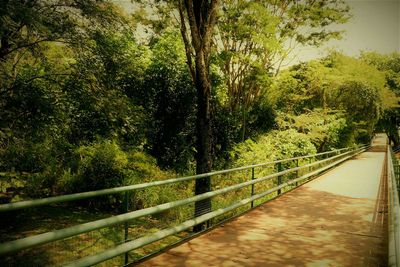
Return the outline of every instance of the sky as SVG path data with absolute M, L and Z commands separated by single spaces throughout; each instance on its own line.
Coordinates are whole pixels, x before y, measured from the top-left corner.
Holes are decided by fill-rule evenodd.
M 395 52 L 400 52 L 400 0 L 345 0 L 350 5 L 352 17 L 349 22 L 343 25 L 339 25 L 331 26 L 336 30 L 346 30 L 342 40 L 338 40 L 330 41 L 321 48 L 309 47 L 300 47 L 295 50 L 291 59 L 285 64 L 290 65 L 295 64 L 301 61 L 306 61 L 325 56 L 330 49 L 338 50 L 350 56 L 358 56 L 361 51 L 375 51 L 385 54 Z M 129 13 L 134 7 L 130 0 L 113 0 L 118 3 Z
M 308 47 L 301 47 L 294 52 L 298 55 L 291 63 L 296 63 L 300 61 L 305 61 L 326 55 L 329 49 L 335 49 L 341 51 L 346 54 L 352 56 L 358 56 L 361 51 L 376 51 L 385 54 L 395 52 L 400 52 L 400 0 L 349 0 L 347 1 L 351 8 L 351 13 L 353 16 L 349 22 L 341 26 L 335 25 L 334 29 L 346 30 L 343 40 L 337 40 L 331 41 L 319 49 Z

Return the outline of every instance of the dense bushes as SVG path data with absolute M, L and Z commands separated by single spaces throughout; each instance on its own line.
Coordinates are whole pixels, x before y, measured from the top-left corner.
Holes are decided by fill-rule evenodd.
M 76 171 L 76 178 L 72 181 L 70 191 L 86 191 L 121 186 L 123 183 L 126 176 L 126 168 L 128 163 L 127 156 L 115 142 L 103 141 L 104 142 L 94 144 L 89 146 L 81 146 L 77 151 L 80 161 L 79 159 L 78 167 Z
M 316 149 L 306 134 L 299 133 L 293 129 L 288 130 L 280 131 L 275 130 L 259 137 L 254 141 L 249 139 L 244 142 L 237 145 L 232 152 L 232 158 L 233 156 L 235 166 L 241 166 L 272 161 L 280 159 L 288 158 L 311 154 L 316 154 Z
M 176 176 L 173 172 L 163 171 L 157 165 L 156 159 L 143 152 L 134 150 L 124 151 L 116 141 L 101 141 L 92 144 L 79 147 L 75 152 L 75 158 L 70 164 L 70 168 L 63 171 L 62 175 L 58 177 L 53 177 L 54 191 L 60 193 L 72 193 L 102 189 L 166 179 Z M 187 186 L 181 186 L 179 193 L 174 186 L 170 187 L 154 188 L 143 190 L 139 190 L 130 195 L 132 209 L 137 209 L 151 206 L 167 202 L 175 197 L 183 194 L 187 194 Z M 94 201 L 89 201 L 91 206 L 106 208 L 120 208 L 124 196 L 120 194 L 95 199 Z M 41 188 L 37 188 L 36 192 L 44 192 L 45 187 Z M 40 177 L 35 177 L 36 181 L 32 184 L 38 185 Z
M 16 48 L 0 55 L 0 172 L 24 173 L 20 179 L 24 180 L 28 197 L 38 197 L 93 190 L 168 178 L 176 175 L 192 174 L 195 170 L 197 93 L 188 68 L 185 46 L 176 25 L 166 22 L 147 40 L 136 41 L 134 31 L 137 21 L 133 22 L 111 3 L 89 1 L 88 5 L 65 7 L 34 3 L 29 7 L 11 0 L 4 6 L 12 12 L 0 14 L 10 31 L 8 43 Z M 397 112 L 384 113 L 391 104 L 389 99 L 395 98 L 389 89 L 399 91 L 399 56 L 384 57 L 364 54 L 360 60 L 335 53 L 323 59 L 300 64 L 277 73 L 269 56 L 280 54 L 268 16 L 268 23 L 254 21 L 268 26 L 260 36 L 247 27 L 240 29 L 222 21 L 222 30 L 229 34 L 222 39 L 239 45 L 231 49 L 213 46 L 210 60 L 212 147 L 214 170 L 329 150 L 368 141 L 378 120 L 385 114 L 386 124 L 390 124 L 392 134 L 396 133 Z M 180 188 L 168 187 L 159 193 L 157 188 L 137 193 L 133 196 L 136 207 L 167 201 L 179 193 L 186 194 L 190 184 Z M 231 19 L 242 21 L 252 12 L 267 11 L 263 6 L 246 5 L 238 14 L 235 2 L 231 5 L 236 15 Z M 308 36 L 313 40 L 329 38 L 319 35 Z M 246 32 L 238 40 L 237 29 Z M 24 36 L 27 29 L 32 30 L 32 35 Z M 41 10 L 47 10 L 48 16 L 43 17 Z M 47 41 L 35 42 L 37 36 Z M 70 9 L 75 11 L 76 16 L 70 16 Z M 109 200 L 117 203 L 122 199 Z
M 318 152 L 329 150 L 336 148 L 345 147 L 351 145 L 355 142 L 353 129 L 350 129 L 345 117 L 342 113 L 336 111 L 328 110 L 314 109 L 314 110 L 306 112 L 296 116 L 289 113 L 280 113 L 277 119 L 278 128 L 281 130 L 294 129 L 300 133 L 306 134 L 309 139 L 317 149 Z
M 326 58 L 296 65 L 284 71 L 278 76 L 270 90 L 270 98 L 277 108 L 286 118 L 290 117 L 290 127 L 311 135 L 313 142 L 319 151 L 337 147 L 346 146 L 356 143 L 364 143 L 369 141 L 379 120 L 383 117 L 384 111 L 397 106 L 395 90 L 389 90 L 390 84 L 385 78 L 385 74 L 374 66 L 366 63 L 368 61 L 346 56 L 337 52 L 333 52 Z

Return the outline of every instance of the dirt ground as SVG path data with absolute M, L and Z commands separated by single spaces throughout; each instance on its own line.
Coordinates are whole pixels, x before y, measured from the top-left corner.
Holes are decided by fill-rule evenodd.
M 372 149 L 359 155 L 320 177 L 240 217 L 149 260 L 138 266 L 147 267 L 166 266 L 170 267 L 187 266 L 216 266 L 220 267 L 241 266 L 348 266 L 387 266 L 387 225 L 386 221 L 387 209 L 387 188 L 384 165 L 386 137 L 379 134 L 374 141 Z

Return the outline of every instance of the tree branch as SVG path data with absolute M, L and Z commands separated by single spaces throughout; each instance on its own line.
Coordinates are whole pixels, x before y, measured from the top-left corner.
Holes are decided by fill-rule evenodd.
M 180 29 L 185 48 L 185 55 L 186 53 L 188 67 L 192 78 L 192 81 L 195 82 L 196 78 L 195 72 L 193 64 L 193 57 L 192 48 L 187 35 L 186 23 L 183 9 L 182 2 L 179 2 L 179 8 L 180 22 L 181 26 Z
M 184 1 L 188 15 L 188 19 L 191 32 L 192 42 L 192 44 L 195 50 L 196 54 L 200 52 L 199 51 L 201 48 L 201 39 L 197 23 L 195 17 L 195 15 L 193 5 L 193 1 L 191 0 L 184 0 Z

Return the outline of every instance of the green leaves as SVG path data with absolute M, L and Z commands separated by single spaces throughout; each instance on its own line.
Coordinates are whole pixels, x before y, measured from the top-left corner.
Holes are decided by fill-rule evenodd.
M 305 155 L 314 154 L 316 153 L 316 149 L 307 135 L 300 133 L 293 129 L 288 129 L 290 130 L 274 131 L 260 136 L 254 140 L 249 139 L 235 146 L 231 154 L 232 159 L 234 159 L 234 166 L 243 166 L 272 161 L 280 159 L 295 157 Z
M 385 75 L 386 81 L 386 89 L 383 93 L 382 98 L 382 104 L 384 112 L 378 124 L 379 130 L 383 130 L 388 134 L 390 142 L 392 142 L 394 146 L 398 146 L 400 143 L 400 137 L 398 133 L 398 128 L 400 125 L 400 111 L 399 106 L 400 98 L 399 100 L 400 92 L 400 54 L 396 53 L 388 55 L 381 55 L 377 53 L 371 52 L 369 53 L 361 53 L 361 59 L 368 64 L 377 68 Z
M 183 172 L 189 168 L 194 159 L 195 129 L 196 103 L 196 91 L 194 87 L 185 61 L 184 48 L 178 31 L 170 29 L 158 38 L 152 48 L 152 52 L 151 65 L 147 68 L 143 78 L 143 83 L 132 91 L 132 97 L 136 103 L 141 105 L 146 113 L 147 120 L 145 124 L 146 130 L 147 148 L 149 153 L 157 159 L 160 166 L 164 168 L 170 168 Z
M 327 26 L 334 24 L 342 24 L 347 22 L 350 17 L 349 12 L 350 10 L 348 5 L 343 0 L 335 1 L 316 0 L 318 1 L 307 0 L 302 2 L 297 1 L 282 1 L 277 9 L 277 14 L 283 10 L 285 14 L 279 26 L 281 30 L 281 38 L 294 38 L 298 43 L 307 45 L 318 46 L 331 39 L 340 39 L 342 31 L 328 30 Z M 272 3 L 271 6 L 277 6 L 277 3 Z
M 343 145 L 347 142 L 358 141 L 367 142 L 384 111 L 394 105 L 396 97 L 388 88 L 388 84 L 385 80 L 385 73 L 370 64 L 366 64 L 367 59 L 357 59 L 335 52 L 325 58 L 294 66 L 289 70 L 282 72 L 270 90 L 271 100 L 278 108 L 294 120 L 289 122 L 290 127 L 294 127 L 304 131 L 308 124 L 303 118 L 321 118 L 323 122 L 321 129 L 307 130 L 314 135 L 313 142 L 318 147 L 323 144 L 329 146 Z M 380 62 L 375 55 L 369 58 L 372 62 Z M 328 132 L 333 131 L 339 135 L 330 137 Z M 299 120 L 302 127 L 295 126 Z M 316 116 L 318 109 L 320 113 Z M 333 121 L 336 126 L 332 125 Z
M 272 77 L 280 71 L 281 64 L 289 55 L 296 44 L 318 46 L 333 38 L 340 38 L 341 32 L 326 29 L 332 24 L 346 23 L 348 16 L 348 6 L 342 1 L 326 1 L 322 0 L 312 1 L 270 1 L 266 0 L 260 1 L 231 0 L 222 2 L 222 9 L 217 26 L 218 30 L 215 37 L 216 63 L 223 74 L 225 85 L 226 95 L 228 99 L 227 104 L 232 113 L 244 114 L 241 121 L 236 122 L 242 127 L 244 138 L 246 135 L 246 115 L 252 112 L 252 108 L 258 101 L 262 101 L 271 83 Z
M 299 115 L 294 115 L 287 113 L 280 113 L 277 118 L 278 129 L 282 130 L 295 129 L 296 131 L 307 135 L 310 140 L 319 151 L 328 150 L 349 145 L 349 141 L 345 135 L 348 130 L 348 124 L 343 113 L 333 110 L 324 110 L 316 108 L 314 109 L 303 113 Z

